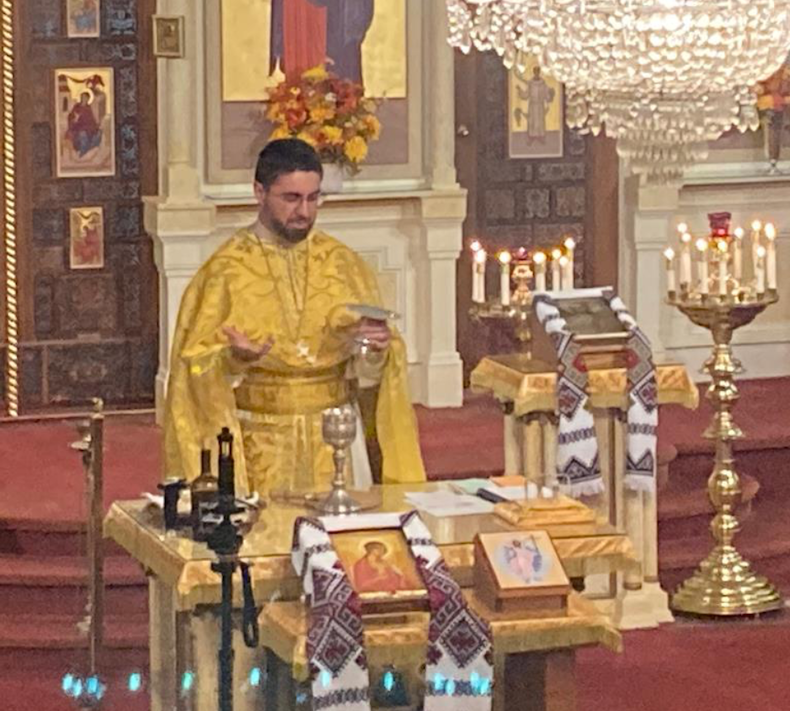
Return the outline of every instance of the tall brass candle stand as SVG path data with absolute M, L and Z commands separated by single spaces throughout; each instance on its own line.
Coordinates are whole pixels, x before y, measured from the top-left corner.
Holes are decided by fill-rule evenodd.
M 712 551 L 701 563 L 694 575 L 682 584 L 672 598 L 672 608 L 677 611 L 701 615 L 725 616 L 757 614 L 782 608 L 785 602 L 774 586 L 764 577 L 755 574 L 733 544 L 734 537 L 740 528 L 735 512 L 741 500 L 740 480 L 734 465 L 733 442 L 744 437 L 743 432 L 733 420 L 732 410 L 739 396 L 734 376 L 744 371 L 741 363 L 733 357 L 731 341 L 734 330 L 749 323 L 768 306 L 778 300 L 775 290 L 763 295 L 746 292 L 720 297 L 670 293 L 669 304 L 675 306 L 695 324 L 711 331 L 714 343 L 713 353 L 703 368 L 713 378 L 706 395 L 716 411 L 711 423 L 703 434 L 705 438 L 715 441 L 715 461 L 713 471 L 708 481 L 708 493 L 716 513 L 709 527 L 716 542 Z

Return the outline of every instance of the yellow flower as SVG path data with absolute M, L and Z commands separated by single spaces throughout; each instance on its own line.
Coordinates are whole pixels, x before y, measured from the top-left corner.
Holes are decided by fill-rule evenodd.
M 274 130 L 271 134 L 270 139 L 273 140 L 287 138 L 290 136 L 290 132 L 287 126 L 281 125 Z
M 310 116 L 311 120 L 317 123 L 323 123 L 334 118 L 336 114 L 333 108 L 325 104 L 310 108 Z
M 313 68 L 307 70 L 302 74 L 302 78 L 307 80 L 311 80 L 320 81 L 325 79 L 329 76 L 324 66 L 320 65 Z
M 359 136 L 355 136 L 347 142 L 344 148 L 344 153 L 349 160 L 354 163 L 357 163 L 363 160 L 367 156 L 368 150 L 367 144 L 364 139 Z
M 302 140 L 310 145 L 314 147 L 317 145 L 317 141 L 313 135 L 302 130 L 296 137 Z
M 322 129 L 327 141 L 332 144 L 338 144 L 342 142 L 342 137 L 343 133 L 341 128 L 334 126 L 326 126 L 322 128 Z
M 379 120 L 374 116 L 369 115 L 364 118 L 364 122 L 365 126 L 369 132 L 371 140 L 376 140 L 379 138 L 381 130 L 381 125 Z

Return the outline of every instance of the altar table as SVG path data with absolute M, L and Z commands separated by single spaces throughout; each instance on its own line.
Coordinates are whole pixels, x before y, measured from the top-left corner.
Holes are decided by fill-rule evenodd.
M 601 614 L 591 603 L 575 593 L 570 596 L 567 617 L 511 620 L 490 610 L 477 600 L 472 591 L 466 591 L 468 602 L 490 625 L 494 643 L 494 688 L 493 711 L 571 711 L 575 710 L 575 650 L 581 646 L 600 645 L 616 652 L 621 651 L 621 637 L 607 616 Z M 300 711 L 302 706 L 309 708 L 308 694 L 304 694 L 305 702 L 301 704 L 297 683 L 308 678 L 306 649 L 307 611 L 299 602 L 279 602 L 266 606 L 260 617 L 263 643 L 285 664 L 270 663 L 270 671 L 277 679 L 270 687 L 267 702 L 279 711 Z M 371 685 L 381 679 L 381 670 L 387 666 L 408 670 L 421 682 L 421 666 L 424 662 L 428 636 L 428 613 L 412 613 L 395 623 L 365 624 L 365 647 L 371 671 Z M 413 703 L 419 689 L 412 683 L 409 690 Z
M 113 502 L 104 524 L 105 535 L 115 541 L 143 566 L 149 577 L 151 711 L 216 711 L 216 649 L 218 634 L 216 612 L 221 596 L 219 576 L 210 569 L 214 555 L 205 544 L 163 531 L 161 511 L 143 500 Z M 241 547 L 240 557 L 249 564 L 255 600 L 267 610 L 272 604 L 299 600 L 301 583 L 292 568 L 290 553 L 295 518 L 316 513 L 297 504 L 271 500 Z M 559 555 L 570 577 L 579 578 L 594 572 L 607 574 L 638 567 L 637 557 L 626 535 L 602 519 L 590 534 L 580 535 L 549 528 Z M 439 519 L 423 513 L 423 517 L 456 580 L 464 587 L 471 587 L 474 561 L 473 538 L 475 533 L 507 530 L 507 523 L 490 513 Z M 411 510 L 403 495 L 411 491 L 429 491 L 446 486 L 441 483 L 377 486 L 370 491 L 382 501 L 377 510 L 391 512 Z M 264 650 L 249 650 L 237 645 L 235 670 L 239 689 L 245 685 L 250 668 L 262 664 Z M 236 711 L 251 711 L 263 708 L 261 695 L 236 693 Z M 189 671 L 195 671 L 194 688 L 185 695 L 180 682 Z M 614 631 L 604 625 L 603 618 L 598 614 L 599 633 L 611 641 Z M 233 576 L 236 601 L 241 602 L 240 575 Z M 590 638 L 589 644 L 601 640 Z
M 625 368 L 590 368 L 588 390 L 599 449 L 599 461 L 606 491 L 591 503 L 599 514 L 619 529 L 624 530 L 635 548 L 641 567 L 632 567 L 614 579 L 603 575 L 588 579 L 586 587 L 600 596 L 602 608 L 610 612 L 621 629 L 653 627 L 659 623 L 672 621 L 667 596 L 658 583 L 657 493 L 628 491 L 623 484 L 625 465 L 627 394 L 627 373 Z M 539 486 L 556 484 L 557 419 L 556 414 L 556 367 L 519 353 L 484 357 L 471 374 L 471 386 L 474 391 L 492 395 L 501 403 L 504 415 L 505 474 L 522 474 Z M 656 367 L 658 404 L 678 404 L 691 409 L 698 407 L 698 391 L 684 366 L 677 363 L 658 363 Z

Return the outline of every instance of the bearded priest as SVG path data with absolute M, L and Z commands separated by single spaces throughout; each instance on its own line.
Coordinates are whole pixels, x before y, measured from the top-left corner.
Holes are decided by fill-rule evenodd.
M 254 491 L 266 495 L 275 490 L 315 491 L 328 488 L 333 472 L 332 451 L 321 438 L 321 414 L 324 409 L 358 401 L 363 393 L 377 391 L 372 419 L 381 453 L 381 480 L 384 484 L 425 481 L 425 474 L 419 448 L 415 418 L 408 391 L 405 344 L 383 318 L 367 318 L 349 305 L 381 306 L 374 274 L 360 256 L 342 243 L 314 227 L 321 198 L 322 165 L 314 149 L 298 138 L 272 141 L 259 154 L 253 189 L 259 206 L 258 221 L 236 233 L 209 258 L 190 283 L 182 299 L 172 351 L 164 424 L 166 476 L 193 479 L 199 475 L 200 451 L 227 425 L 241 446 L 235 448 L 237 492 Z M 350 451 L 355 485 L 372 480 L 364 437 L 360 434 Z

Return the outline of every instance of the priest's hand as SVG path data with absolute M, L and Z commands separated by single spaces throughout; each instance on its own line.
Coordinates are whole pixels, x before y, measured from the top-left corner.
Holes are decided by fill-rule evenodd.
M 258 360 L 264 356 L 270 351 L 274 344 L 274 340 L 271 336 L 262 344 L 253 342 L 243 333 L 229 326 L 224 326 L 222 330 L 227 337 L 233 357 L 240 361 L 250 363 Z
M 354 342 L 359 346 L 361 352 L 364 354 L 366 350 L 379 352 L 387 349 L 390 343 L 391 337 L 390 329 L 386 321 L 372 319 L 362 317 L 351 330 Z

